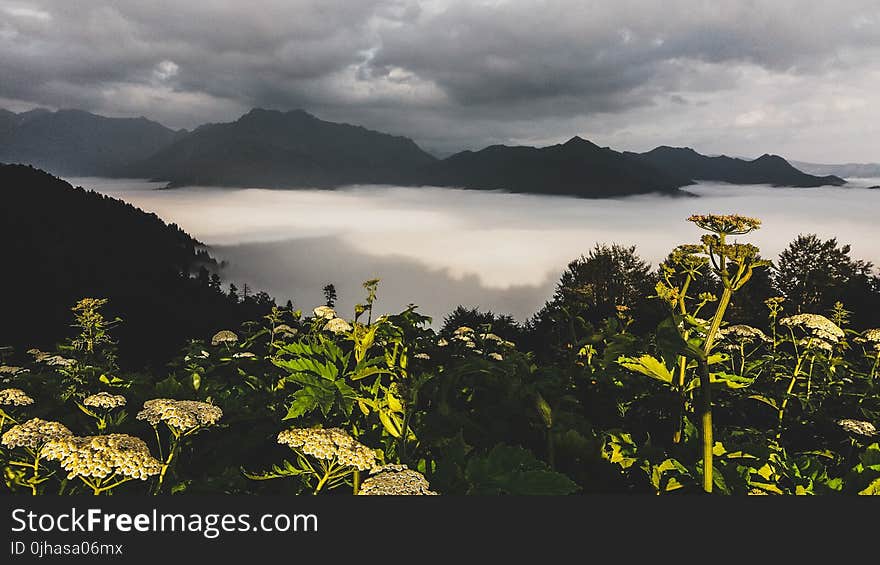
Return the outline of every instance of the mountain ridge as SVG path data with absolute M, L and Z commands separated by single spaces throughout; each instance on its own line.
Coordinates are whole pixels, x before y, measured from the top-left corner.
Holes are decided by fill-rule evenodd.
M 844 179 L 834 176 L 819 177 L 802 172 L 778 155 L 765 154 L 753 160 L 749 160 L 725 156 L 708 156 L 700 154 L 690 147 L 673 147 L 664 145 L 644 153 L 627 153 L 641 159 L 670 174 L 686 175 L 696 180 L 708 180 L 726 182 L 733 184 L 765 184 L 796 187 L 841 186 L 847 183 Z
M 752 160 L 724 156 L 705 156 L 689 147 L 660 146 L 646 153 L 619 152 L 576 135 L 564 142 L 542 147 L 496 144 L 477 150 L 466 150 L 439 159 L 425 151 L 411 138 L 372 130 L 360 125 L 322 120 L 303 109 L 281 110 L 254 108 L 232 121 L 202 124 L 191 131 L 173 130 L 144 118 L 110 118 L 78 110 L 35 110 L 19 113 L 0 110 L 0 162 L 24 162 L 69 176 L 141 177 L 166 182 L 169 188 L 191 185 L 244 186 L 271 188 L 332 188 L 356 184 L 430 185 L 541 194 L 558 194 L 582 197 L 609 197 L 652 192 L 682 195 L 680 188 L 700 180 L 801 187 L 846 184 L 843 179 L 833 175 L 816 176 L 805 173 L 778 155 L 766 154 Z

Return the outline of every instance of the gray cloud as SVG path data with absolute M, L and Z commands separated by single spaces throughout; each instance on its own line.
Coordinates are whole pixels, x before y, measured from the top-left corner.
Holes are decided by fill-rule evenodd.
M 411 136 L 431 150 L 450 151 L 497 142 L 555 142 L 580 132 L 602 143 L 637 149 L 659 142 L 694 145 L 703 150 L 745 154 L 768 150 L 806 159 L 878 160 L 865 133 L 876 133 L 878 112 L 869 101 L 880 85 L 880 7 L 875 0 L 847 0 L 835 3 L 806 0 L 760 0 L 710 3 L 693 0 L 590 2 L 579 0 L 536 1 L 291 0 L 178 2 L 169 0 L 0 0 L 0 98 L 13 104 L 76 107 L 117 115 L 145 115 L 178 127 L 231 119 L 249 107 L 304 108 L 328 119 L 344 120 Z M 819 147 L 825 135 L 835 139 L 832 149 Z

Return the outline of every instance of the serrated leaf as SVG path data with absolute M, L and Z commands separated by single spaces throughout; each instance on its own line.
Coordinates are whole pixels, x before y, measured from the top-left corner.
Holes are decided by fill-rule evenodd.
M 650 377 L 671 385 L 674 377 L 667 367 L 662 362 L 650 355 L 645 354 L 637 358 L 629 357 L 622 357 L 618 358 L 617 363 L 630 370 Z
M 775 410 L 780 410 L 775 400 L 762 395 L 751 395 L 747 398 L 761 402 L 771 407 Z

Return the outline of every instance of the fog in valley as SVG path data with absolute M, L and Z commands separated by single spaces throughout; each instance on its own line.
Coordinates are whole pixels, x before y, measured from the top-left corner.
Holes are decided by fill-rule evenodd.
M 880 231 L 877 226 L 880 190 L 859 188 L 880 184 L 879 179 L 858 179 L 845 188 L 786 188 L 705 183 L 685 188 L 699 197 L 640 196 L 601 200 L 422 187 L 359 186 L 334 191 L 241 189 L 198 187 L 156 191 L 163 183 L 121 179 L 73 178 L 68 181 L 124 200 L 178 225 L 208 246 L 215 257 L 228 263 L 221 274 L 225 282 L 269 292 L 280 303 L 292 298 L 296 306 L 307 310 L 323 302 L 322 287 L 332 281 L 339 294 L 338 309 L 348 315 L 363 296 L 361 281 L 380 277 L 378 312 L 397 312 L 412 302 L 438 322 L 458 304 L 510 314 L 522 321 L 530 316 L 551 296 L 565 265 L 600 242 L 636 245 L 640 256 L 655 266 L 676 244 L 697 241 L 701 232 L 684 218 L 693 213 L 738 213 L 762 218 L 764 228 L 741 239 L 759 245 L 765 258 L 773 258 L 801 232 L 852 244 L 853 256 L 880 263 Z

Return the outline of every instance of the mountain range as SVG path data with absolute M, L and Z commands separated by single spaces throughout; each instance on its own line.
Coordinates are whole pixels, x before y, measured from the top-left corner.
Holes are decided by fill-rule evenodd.
M 606 197 L 655 192 L 679 195 L 681 188 L 702 179 L 738 184 L 762 184 L 803 187 L 846 184 L 843 179 L 833 175 L 817 176 L 802 172 L 778 155 L 766 155 L 754 160 L 702 155 L 689 148 L 659 147 L 646 153 L 618 152 L 575 136 L 566 143 L 544 147 L 494 145 L 478 151 L 464 151 L 440 160 L 424 151 L 411 139 L 370 130 L 360 126 L 324 121 L 302 110 L 286 111 L 254 109 L 233 122 L 202 125 L 192 131 L 173 130 L 144 118 L 110 118 L 76 110 L 35 110 L 18 114 L 0 109 L 0 162 L 28 163 L 61 175 L 148 178 L 167 182 L 169 187 L 191 185 L 244 186 L 274 188 L 330 188 L 355 184 L 431 185 L 585 197 Z
M 109 118 L 78 110 L 61 110 L 54 112 L 38 109 L 18 114 L 0 109 L 0 162 L 29 164 L 59 174 L 75 176 L 116 176 L 134 162 L 155 153 L 186 134 L 185 130 L 175 131 L 145 118 Z

